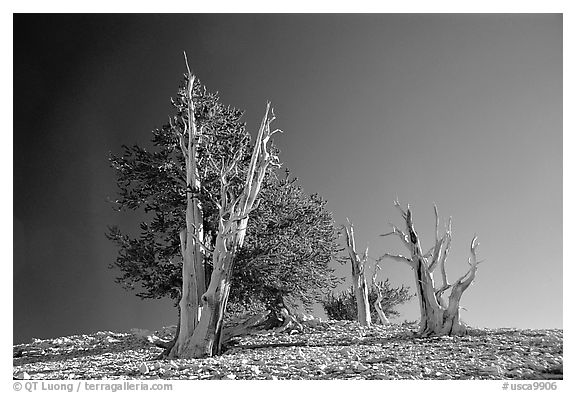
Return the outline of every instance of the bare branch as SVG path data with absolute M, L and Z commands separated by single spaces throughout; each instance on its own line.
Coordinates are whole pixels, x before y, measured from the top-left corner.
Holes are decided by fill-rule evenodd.
M 397 261 L 406 263 L 413 268 L 415 268 L 416 264 L 409 258 L 401 255 L 397 255 L 386 253 L 383 256 L 378 259 L 378 261 L 385 259 L 383 258 L 388 258 Z
M 402 241 L 405 246 L 410 250 L 410 244 L 408 236 L 400 229 L 393 224 L 388 224 L 392 227 L 392 231 L 388 233 L 382 234 L 379 236 L 388 236 L 394 234 L 398 235 L 399 237 Z
M 367 244 L 367 246 L 364 252 L 362 257 L 362 261 L 365 262 L 367 261 L 368 257 L 369 246 Z
M 428 266 L 429 271 L 432 272 L 434 271 L 440 260 L 440 255 L 442 247 L 442 246 L 447 244 L 448 242 L 447 234 L 446 234 L 441 238 L 436 240 L 436 244 L 433 248 L 432 253 L 430 256 L 432 258 Z
M 436 204 L 434 204 L 435 222 L 435 236 L 436 244 L 438 243 L 439 237 L 439 217 L 438 210 Z
M 371 278 L 371 281 L 374 286 L 376 286 L 376 282 L 377 272 L 379 269 L 379 264 L 375 265 L 375 268 Z
M 478 266 L 481 261 L 477 260 L 476 250 L 479 245 L 475 234 L 471 242 L 470 251 L 471 255 L 468 260 L 470 267 L 467 273 L 458 280 L 454 285 L 458 285 L 460 290 L 463 292 L 472 283 L 475 278 L 476 273 Z
M 184 56 L 185 60 L 186 68 L 187 66 L 188 75 L 191 75 L 192 74 L 190 69 L 187 57 L 187 55 L 185 51 L 183 51 Z
M 407 216 L 407 212 L 403 210 L 400 203 L 398 199 L 396 197 L 396 199 L 394 202 L 394 206 L 401 212 L 403 219 L 405 219 L 406 221 L 408 214 Z M 408 210 L 409 210 L 409 205 L 407 206 Z
M 210 200 L 214 203 L 219 210 L 221 209 L 221 205 L 220 204 L 210 191 L 204 186 L 202 186 L 202 188 L 208 196 Z
M 354 233 L 354 229 L 353 225 L 349 219 L 350 218 L 346 218 L 348 223 L 348 226 L 344 225 L 343 227 L 345 231 L 346 235 L 346 242 L 350 252 L 351 257 L 353 252 L 354 256 L 356 253 L 355 240 Z
M 448 254 L 450 250 L 451 244 L 452 235 L 451 228 L 451 216 L 448 221 L 448 225 L 445 237 L 446 238 L 442 255 L 438 257 L 440 265 L 440 270 L 443 286 L 449 285 L 447 277 L 446 268 L 445 266 Z
M 246 188 L 247 194 L 249 194 L 252 186 L 252 182 L 256 168 L 256 165 L 261 153 L 261 144 L 267 121 L 270 108 L 270 102 L 267 102 L 265 115 L 262 120 L 261 124 L 254 147 L 254 148 L 247 174 L 246 183 Z
M 280 166 L 279 159 L 276 154 L 270 153 L 268 143 L 272 134 L 280 130 L 270 131 L 270 124 L 275 118 L 274 112 L 270 105 L 270 102 L 267 102 L 266 111 L 262 121 L 254 148 L 245 184 L 244 191 L 245 198 L 242 209 L 249 212 L 258 194 L 269 164 L 276 167 Z

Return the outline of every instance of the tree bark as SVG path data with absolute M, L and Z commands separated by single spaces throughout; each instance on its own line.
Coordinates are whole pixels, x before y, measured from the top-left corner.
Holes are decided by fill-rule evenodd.
M 351 263 L 353 288 L 355 295 L 357 307 L 357 319 L 361 326 L 370 326 L 371 322 L 371 318 L 368 297 L 368 289 L 364 272 L 365 263 L 366 263 L 368 250 L 366 249 L 363 257 L 360 257 L 356 251 L 354 235 L 354 231 L 352 223 L 348 220 L 348 225 L 344 226 L 346 238 L 346 248 L 348 252 Z
M 414 273 L 420 310 L 420 325 L 419 334 L 423 336 L 440 335 L 461 335 L 466 333 L 467 329 L 460 319 L 459 305 L 462 294 L 474 280 L 477 269 L 479 263 L 476 258 L 477 239 L 474 235 L 470 248 L 471 256 L 469 260 L 470 270 L 453 284 L 448 283 L 445 267 L 447 256 L 450 249 L 451 237 L 451 220 L 449 220 L 446 232 L 443 236 L 439 238 L 438 229 L 439 222 L 437 208 L 434 207 L 436 218 L 436 243 L 427 253 L 423 254 L 419 239 L 414 227 L 410 206 L 404 211 L 397 200 L 394 205 L 399 209 L 406 224 L 406 233 L 393 225 L 393 231 L 382 236 L 394 234 L 398 235 L 410 252 L 410 258 L 399 255 L 386 254 L 382 256 L 395 260 L 405 262 L 413 269 Z M 433 270 L 440 265 L 442 284 L 439 288 L 435 288 Z M 443 297 L 444 291 L 452 289 L 447 303 Z

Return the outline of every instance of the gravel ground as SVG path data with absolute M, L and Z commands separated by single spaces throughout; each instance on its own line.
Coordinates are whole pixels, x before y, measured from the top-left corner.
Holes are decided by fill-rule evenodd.
M 154 359 L 162 350 L 150 342 L 159 338 L 168 340 L 173 329 L 144 333 L 135 329 L 133 333 L 100 332 L 89 335 L 79 335 L 43 340 L 33 339 L 31 343 L 14 345 L 13 373 L 15 379 L 165 379 L 291 379 L 419 379 L 497 379 L 563 379 L 563 331 L 559 329 L 541 330 L 511 329 L 473 329 L 470 335 L 461 337 L 419 338 L 414 336 L 415 325 L 393 325 L 365 328 L 348 321 L 328 321 L 305 327 L 304 332 L 276 333 L 269 332 L 240 338 L 221 356 L 206 359 L 158 361 Z

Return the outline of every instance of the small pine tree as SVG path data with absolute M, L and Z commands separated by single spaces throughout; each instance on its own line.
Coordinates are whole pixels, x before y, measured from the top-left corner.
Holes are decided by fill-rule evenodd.
M 355 295 L 352 287 L 347 290 L 337 293 L 330 293 L 320 302 L 329 318 L 335 320 L 357 320 L 357 307 Z M 384 312 L 388 317 L 397 317 L 401 314 L 394 309 L 399 305 L 404 304 L 416 295 L 409 293 L 409 287 L 404 286 L 393 288 L 391 287 L 388 278 L 381 283 L 383 290 L 383 298 L 381 305 Z M 373 284 L 369 288 L 368 297 L 370 308 L 371 317 L 373 321 L 378 321 L 378 316 L 374 307 L 374 303 L 378 296 L 378 291 Z

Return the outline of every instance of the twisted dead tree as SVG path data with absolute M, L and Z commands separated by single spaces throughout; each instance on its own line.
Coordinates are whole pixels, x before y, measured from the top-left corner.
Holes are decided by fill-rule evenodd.
M 233 190 L 233 184 L 229 181 L 230 177 L 237 174 L 237 166 L 242 158 L 242 151 L 237 151 L 233 158 L 223 165 L 212 162 L 213 167 L 220 168 L 220 201 L 214 201 L 219 210 L 219 225 L 213 251 L 211 250 L 213 269 L 209 285 L 206 291 L 201 297 L 201 306 L 203 310 L 198 324 L 179 351 L 173 355 L 183 358 L 200 358 L 214 356 L 221 352 L 222 335 L 224 314 L 229 295 L 234 258 L 237 252 L 243 246 L 249 215 L 259 204 L 258 195 L 267 170 L 269 166 L 280 166 L 278 157 L 270 148 L 269 143 L 272 135 L 280 130 L 270 131 L 270 124 L 275 118 L 273 111 L 268 103 L 253 150 L 245 181 L 239 195 L 235 196 Z
M 471 255 L 468 260 L 470 267 L 467 273 L 452 283 L 448 282 L 445 265 L 450 248 L 452 235 L 450 218 L 448 221 L 445 232 L 441 237 L 439 233 L 439 219 L 437 207 L 433 206 L 436 220 L 435 244 L 429 251 L 423 252 L 412 218 L 412 214 L 409 204 L 405 211 L 397 200 L 395 205 L 401 213 L 406 225 L 406 233 L 391 223 L 392 231 L 381 236 L 395 235 L 399 237 L 410 253 L 410 257 L 399 255 L 385 254 L 379 259 L 388 258 L 408 264 L 414 271 L 421 316 L 419 334 L 423 336 L 440 335 L 461 335 L 466 333 L 466 325 L 460 321 L 460 300 L 463 293 L 471 284 L 475 278 L 479 262 L 477 259 L 476 251 L 479 244 L 475 235 L 470 246 Z M 433 273 L 438 266 L 440 270 L 441 284 L 437 289 L 434 282 Z M 450 294 L 446 300 L 445 293 L 450 289 Z
M 357 321 L 363 326 L 370 326 L 371 322 L 371 318 L 368 299 L 368 289 L 364 272 L 368 256 L 368 247 L 362 256 L 357 253 L 356 249 L 353 224 L 347 219 L 348 224 L 343 226 L 345 231 L 346 243 L 346 249 L 351 262 L 353 286 L 357 305 Z
M 377 272 L 381 269 L 380 264 L 376 263 L 374 272 L 372 278 L 372 284 L 375 289 L 377 293 L 377 297 L 373 304 L 376 311 L 381 324 L 385 325 L 390 323 L 389 319 L 386 316 L 382 308 L 381 302 L 384 300 L 384 286 L 382 282 L 378 282 L 376 278 L 377 276 Z

